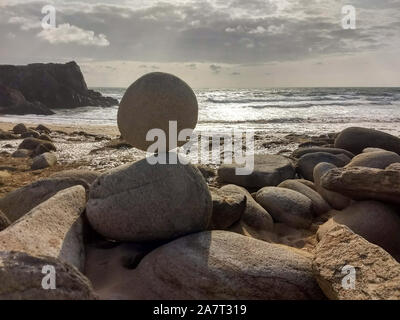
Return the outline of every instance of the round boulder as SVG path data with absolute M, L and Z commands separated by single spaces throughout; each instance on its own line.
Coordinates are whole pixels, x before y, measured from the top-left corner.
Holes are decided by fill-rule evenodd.
M 275 222 L 282 222 L 294 228 L 306 228 L 310 227 L 313 218 L 312 207 L 312 201 L 307 197 L 299 192 L 288 189 L 276 187 L 266 187 L 257 192 L 256 201 L 270 213 Z
M 349 163 L 352 160 L 344 154 L 337 154 L 335 155 L 330 153 L 322 152 L 316 152 L 314 153 L 309 153 L 302 156 L 298 161 L 297 166 L 297 170 L 300 175 L 307 180 L 314 181 L 313 173 L 315 166 L 322 162 L 331 163 L 338 167 L 342 167 Z
M 379 131 L 371 129 L 356 127 L 351 127 L 342 131 L 336 139 L 335 142 L 335 148 L 342 148 L 347 150 L 355 154 L 361 153 L 364 149 L 369 147 L 376 148 L 380 148 L 386 150 L 395 152 L 400 154 L 400 139 L 392 135 Z
M 193 91 L 185 82 L 173 75 L 165 73 L 156 72 L 145 75 L 132 84 L 125 93 L 121 101 L 118 112 L 118 126 L 121 133 L 125 140 L 133 146 L 139 149 L 146 151 L 155 141 L 146 141 L 146 137 L 149 131 L 153 129 L 160 129 L 165 133 L 167 142 L 166 150 L 159 150 L 159 152 L 167 151 L 177 146 L 169 146 L 168 142 L 169 134 L 169 121 L 176 121 L 178 133 L 184 129 L 194 129 L 197 123 L 198 117 L 198 105 L 196 97 Z M 178 142 L 177 147 L 187 143 L 185 142 Z
M 351 162 L 346 167 L 366 167 L 371 168 L 384 169 L 390 165 L 394 163 L 400 162 L 400 156 L 396 153 L 388 151 L 377 151 L 373 152 L 362 153 L 353 158 Z
M 325 213 L 331 209 L 330 205 L 325 201 L 320 194 L 313 189 L 309 187 L 303 183 L 296 180 L 286 180 L 277 187 L 279 187 L 293 190 L 298 192 L 304 195 L 309 198 L 312 202 L 313 210 L 314 214 L 318 216 Z
M 87 206 L 87 216 L 90 223 L 95 230 L 105 237 L 113 240 L 142 242 L 149 241 L 168 240 L 191 233 L 206 230 L 209 225 L 212 214 L 212 199 L 207 185 L 199 170 L 191 165 L 183 165 L 181 161 L 176 164 L 150 164 L 155 160 L 151 157 L 134 163 L 122 166 L 112 170 L 98 178 L 92 185 Z

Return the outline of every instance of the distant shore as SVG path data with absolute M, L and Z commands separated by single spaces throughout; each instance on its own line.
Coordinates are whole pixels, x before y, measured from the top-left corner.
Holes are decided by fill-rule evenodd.
M 73 124 L 67 125 L 47 124 L 45 125 L 53 131 L 62 131 L 69 134 L 75 131 L 83 131 L 92 134 L 106 135 L 110 137 L 115 137 L 120 135 L 117 125 L 113 126 L 107 125 L 88 125 L 84 124 L 78 125 Z M 11 122 L 0 121 L 0 130 L 8 131 L 12 129 L 16 124 Z M 38 123 L 34 123 L 24 122 L 27 127 L 34 127 L 38 125 Z

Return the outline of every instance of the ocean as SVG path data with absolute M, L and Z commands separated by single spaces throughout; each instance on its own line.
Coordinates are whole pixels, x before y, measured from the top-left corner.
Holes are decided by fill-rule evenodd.
M 208 130 L 221 131 L 234 128 L 243 129 L 266 130 L 272 133 L 281 133 L 318 134 L 337 131 L 349 126 L 360 126 L 378 129 L 400 136 L 400 88 L 271 88 L 269 89 L 203 89 L 195 90 L 199 104 L 199 118 L 198 129 L 204 131 Z M 101 107 L 85 107 L 74 109 L 55 110 L 56 115 L 46 116 L 27 115 L 23 116 L 1 116 L 0 121 L 11 122 L 25 122 L 70 125 L 116 125 L 116 121 L 118 106 L 105 108 Z M 125 92 L 125 88 L 91 88 L 109 96 L 114 97 L 120 100 Z

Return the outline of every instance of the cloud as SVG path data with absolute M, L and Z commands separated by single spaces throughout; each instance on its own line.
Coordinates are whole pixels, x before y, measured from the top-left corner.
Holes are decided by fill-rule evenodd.
M 36 35 L 42 40 L 47 41 L 52 44 L 64 44 L 73 43 L 86 46 L 94 46 L 105 47 L 111 45 L 104 34 L 95 35 L 94 31 L 86 30 L 80 28 L 67 23 L 57 26 L 56 28 L 44 29 Z
M 16 16 L 9 18 L 8 23 L 13 24 L 19 25 L 21 30 L 27 31 L 32 29 L 36 29 L 41 27 L 41 22 L 38 20 L 28 18 L 19 16 Z
M 235 76 L 239 76 L 240 74 L 240 72 L 232 72 L 231 75 Z

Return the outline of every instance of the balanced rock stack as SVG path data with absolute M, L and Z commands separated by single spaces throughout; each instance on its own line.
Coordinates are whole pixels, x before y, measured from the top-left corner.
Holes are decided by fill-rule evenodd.
M 0 299 L 286 299 L 298 300 L 335 299 L 400 299 L 400 202 L 400 139 L 371 129 L 350 128 L 335 136 L 328 134 L 325 147 L 319 138 L 317 147 L 301 147 L 289 157 L 263 154 L 255 156 L 254 170 L 249 176 L 236 176 L 235 170 L 240 164 L 222 165 L 218 171 L 218 188 L 209 186 L 199 170 L 173 150 L 180 145 L 168 144 L 149 157 L 102 173 L 75 170 L 62 172 L 14 191 L 0 199 Z M 136 81 L 125 93 L 118 115 L 118 126 L 126 142 L 145 151 L 153 142 L 145 138 L 151 129 L 160 129 L 170 136 L 170 121 L 176 121 L 177 130 L 196 128 L 198 112 L 196 97 L 188 85 L 174 76 L 162 73 L 152 73 Z M 43 286 L 43 266 L 53 266 L 57 276 L 56 290 L 47 290 Z M 342 287 L 343 271 L 353 267 L 356 273 L 353 288 Z M 178 162 L 157 163 L 157 157 L 163 153 L 176 157 Z M 37 138 L 29 137 L 23 147 L 36 146 Z M 15 128 L 15 134 L 24 130 L 21 125 Z M 311 141 L 302 145 L 314 145 Z

